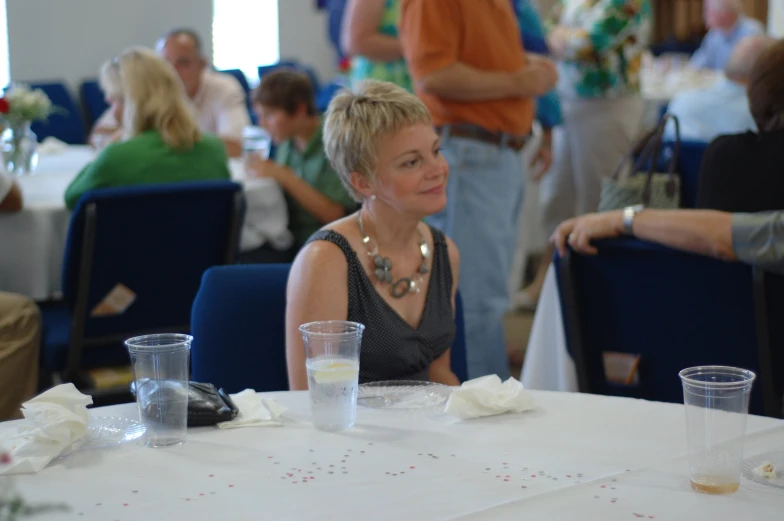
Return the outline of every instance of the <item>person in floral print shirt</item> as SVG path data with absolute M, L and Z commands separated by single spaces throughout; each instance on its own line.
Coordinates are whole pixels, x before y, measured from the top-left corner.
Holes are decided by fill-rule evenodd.
M 640 72 L 643 52 L 648 45 L 652 22 L 651 2 L 647 0 L 560 0 L 551 15 L 547 39 L 551 53 L 558 61 L 559 80 L 557 90 L 561 100 L 564 124 L 556 129 L 553 139 L 554 169 L 541 182 L 540 197 L 544 230 L 548 237 L 560 222 L 574 216 L 596 211 L 600 198 L 602 178 L 611 175 L 640 133 L 644 107 L 640 92 Z M 544 263 L 541 273 L 527 291 L 525 302 L 536 302 L 548 266 Z M 547 251 L 543 258 L 550 259 L 553 251 Z

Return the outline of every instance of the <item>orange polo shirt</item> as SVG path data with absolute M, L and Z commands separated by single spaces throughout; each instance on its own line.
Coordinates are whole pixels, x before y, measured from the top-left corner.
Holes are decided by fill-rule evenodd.
M 459 62 L 477 69 L 514 72 L 524 67 L 526 61 L 516 17 L 509 0 L 402 0 L 399 36 L 417 94 L 427 106 L 436 125 L 463 123 L 477 125 L 491 131 L 500 131 L 515 135 L 524 135 L 530 132 L 533 119 L 535 101 L 531 98 L 515 98 L 472 102 L 447 100 L 422 92 L 415 84 L 425 76 Z

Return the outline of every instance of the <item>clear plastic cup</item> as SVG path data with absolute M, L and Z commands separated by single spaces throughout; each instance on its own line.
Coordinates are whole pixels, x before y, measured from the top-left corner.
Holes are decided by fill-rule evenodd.
M 163 447 L 183 444 L 186 440 L 189 380 L 189 362 L 192 337 L 184 334 L 154 334 L 131 338 L 125 341 L 133 365 L 136 395 L 140 418 L 146 429 L 145 442 L 148 447 Z
M 267 131 L 260 127 L 250 126 L 243 129 L 243 158 L 246 162 L 249 154 L 254 154 L 265 160 L 269 158 L 271 146 L 271 137 Z
M 365 326 L 359 323 L 344 321 L 323 321 L 304 324 L 299 328 L 303 337 L 306 353 L 306 364 L 313 422 L 316 428 L 328 431 L 339 431 L 351 428 L 355 424 L 358 386 L 359 356 L 362 336 Z
M 750 393 L 756 375 L 751 371 L 732 367 L 718 366 L 700 366 L 682 370 L 679 374 L 683 387 L 686 418 L 691 487 L 698 492 L 713 494 L 725 494 L 734 492 L 739 488 Z

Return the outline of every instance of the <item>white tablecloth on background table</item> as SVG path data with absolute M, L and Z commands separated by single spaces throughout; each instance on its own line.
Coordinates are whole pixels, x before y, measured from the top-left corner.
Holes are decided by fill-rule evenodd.
M 570 393 L 535 392 L 536 411 L 460 422 L 446 416 L 410 416 L 359 407 L 357 427 L 345 433 L 323 433 L 311 427 L 307 392 L 274 394 L 275 399 L 290 408 L 284 415 L 284 426 L 227 430 L 211 428 L 190 429 L 185 445 L 162 450 L 135 446 L 74 454 L 33 475 L 15 475 L 14 484 L 28 502 L 65 502 L 72 508 L 69 514 L 57 513 L 36 518 L 44 520 L 222 520 L 335 520 L 412 521 L 549 519 L 567 521 L 651 519 L 662 520 L 703 520 L 780 519 L 784 493 L 743 479 L 739 492 L 721 497 L 693 493 L 689 485 L 683 405 Z M 750 455 L 784 448 L 784 421 L 750 416 L 745 454 Z M 134 404 L 92 410 L 94 415 L 139 418 Z
M 568 353 L 560 299 L 558 292 L 555 269 L 552 264 L 548 270 L 537 307 L 530 335 L 520 379 L 525 387 L 529 389 L 574 392 L 578 391 L 578 385 L 575 364 Z
M 38 300 L 49 299 L 61 290 L 61 270 L 70 214 L 64 204 L 65 189 L 82 168 L 95 157 L 95 152 L 85 146 L 71 146 L 63 153 L 52 155 L 41 155 L 36 174 L 16 178 L 23 192 L 25 209 L 18 213 L 0 215 L 0 290 L 24 294 Z M 282 190 L 276 182 L 266 179 L 244 180 L 241 161 L 231 160 L 232 179 L 244 184 L 247 204 L 245 225 L 242 231 L 242 250 L 255 249 L 268 240 L 274 247 L 285 248 L 291 244 L 292 238 L 288 229 L 288 214 Z

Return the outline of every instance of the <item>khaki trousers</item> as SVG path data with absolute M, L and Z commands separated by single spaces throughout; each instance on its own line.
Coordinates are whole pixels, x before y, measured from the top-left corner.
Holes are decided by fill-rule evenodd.
M 35 395 L 39 371 L 39 358 L 41 343 L 41 318 L 39 309 L 33 301 L 26 297 L 15 294 L 0 292 L 0 421 L 21 417 L 20 406 L 23 402 Z

